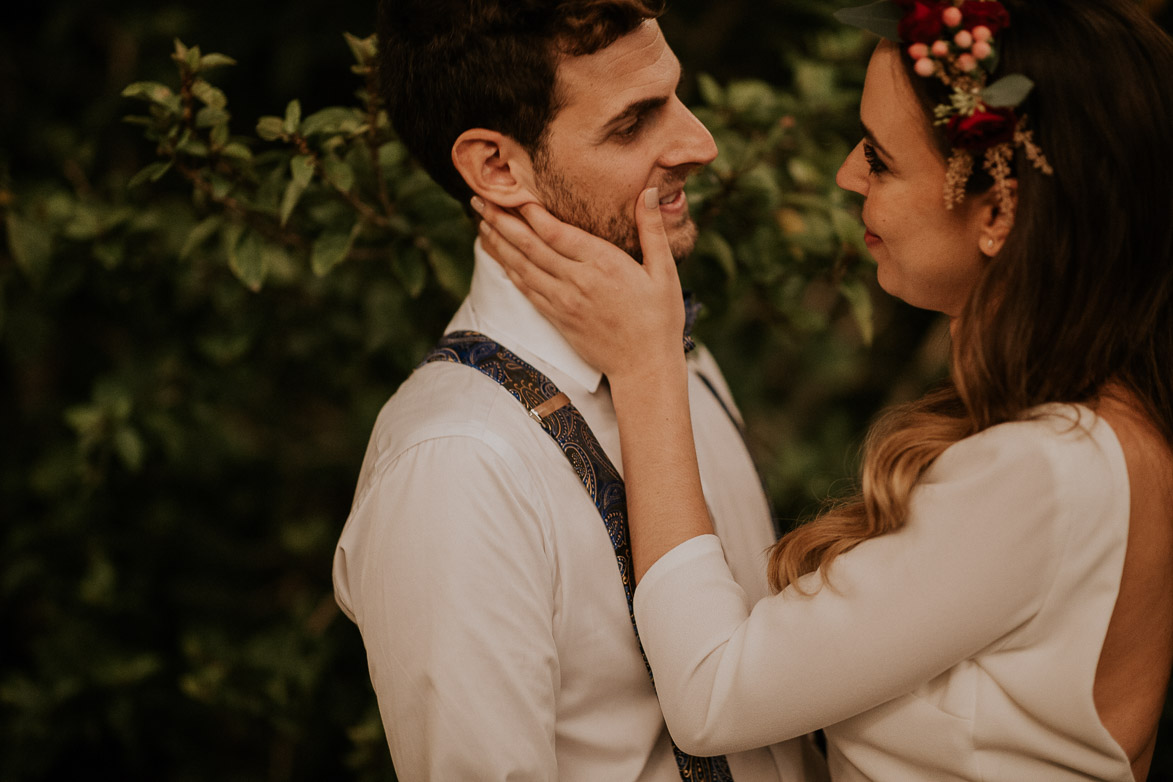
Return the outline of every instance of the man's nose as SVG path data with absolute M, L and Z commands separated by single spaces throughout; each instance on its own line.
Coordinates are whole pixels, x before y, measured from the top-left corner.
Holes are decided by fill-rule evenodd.
M 677 98 L 673 98 L 671 109 L 674 121 L 669 124 L 667 144 L 660 161 L 663 168 L 670 168 L 689 165 L 700 166 L 706 165 L 716 158 L 718 151 L 712 135 L 699 119 Z

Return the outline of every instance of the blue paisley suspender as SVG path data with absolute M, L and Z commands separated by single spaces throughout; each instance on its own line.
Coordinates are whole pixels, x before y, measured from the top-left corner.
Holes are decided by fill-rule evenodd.
M 500 384 L 522 403 L 529 413 L 558 444 L 580 477 L 602 518 L 613 546 L 633 628 L 639 643 L 633 608 L 634 583 L 627 520 L 626 492 L 623 481 L 580 413 L 551 380 L 518 356 L 478 332 L 462 331 L 446 335 L 420 365 L 440 361 L 466 365 L 480 371 Z M 694 757 L 683 752 L 672 742 L 680 777 L 687 782 L 733 782 L 726 757 Z M 652 673 L 645 656 L 644 661 L 650 677 Z

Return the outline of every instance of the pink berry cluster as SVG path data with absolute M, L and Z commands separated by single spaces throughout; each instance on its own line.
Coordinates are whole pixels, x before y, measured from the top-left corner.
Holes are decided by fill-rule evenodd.
M 930 45 L 925 43 L 913 43 L 908 48 L 908 54 L 913 59 L 915 71 L 923 77 L 931 77 L 936 71 L 936 64 L 933 59 L 944 60 L 952 54 L 954 45 L 960 52 L 955 59 L 956 68 L 964 73 L 972 72 L 978 67 L 980 62 L 990 57 L 993 52 L 992 43 L 993 33 L 990 28 L 984 25 L 978 25 L 971 30 L 959 29 L 952 37 L 951 42 L 947 39 L 939 39 Z M 961 9 L 951 6 L 941 10 L 941 20 L 946 28 L 955 29 L 962 25 L 963 17 Z

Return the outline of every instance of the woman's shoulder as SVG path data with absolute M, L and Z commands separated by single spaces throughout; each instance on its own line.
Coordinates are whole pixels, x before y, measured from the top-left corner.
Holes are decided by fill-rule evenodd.
M 1076 404 L 1046 404 L 1028 411 L 1017 420 L 996 425 L 956 443 L 944 452 L 925 476 L 924 483 L 928 485 L 974 479 L 988 484 L 993 491 L 1001 484 L 1028 482 L 1041 494 L 1054 491 L 1076 505 L 1091 502 L 1117 504 L 1121 495 L 1128 497 L 1128 475 L 1120 440 L 1107 420 L 1088 407 Z

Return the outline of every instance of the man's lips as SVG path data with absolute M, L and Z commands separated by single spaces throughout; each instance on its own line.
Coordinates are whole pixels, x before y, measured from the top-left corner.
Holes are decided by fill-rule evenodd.
M 866 245 L 871 248 L 883 242 L 881 238 L 865 227 L 865 231 L 864 240 Z
M 676 212 L 687 208 L 687 198 L 682 188 L 660 196 L 660 203 L 661 210 L 669 212 Z

